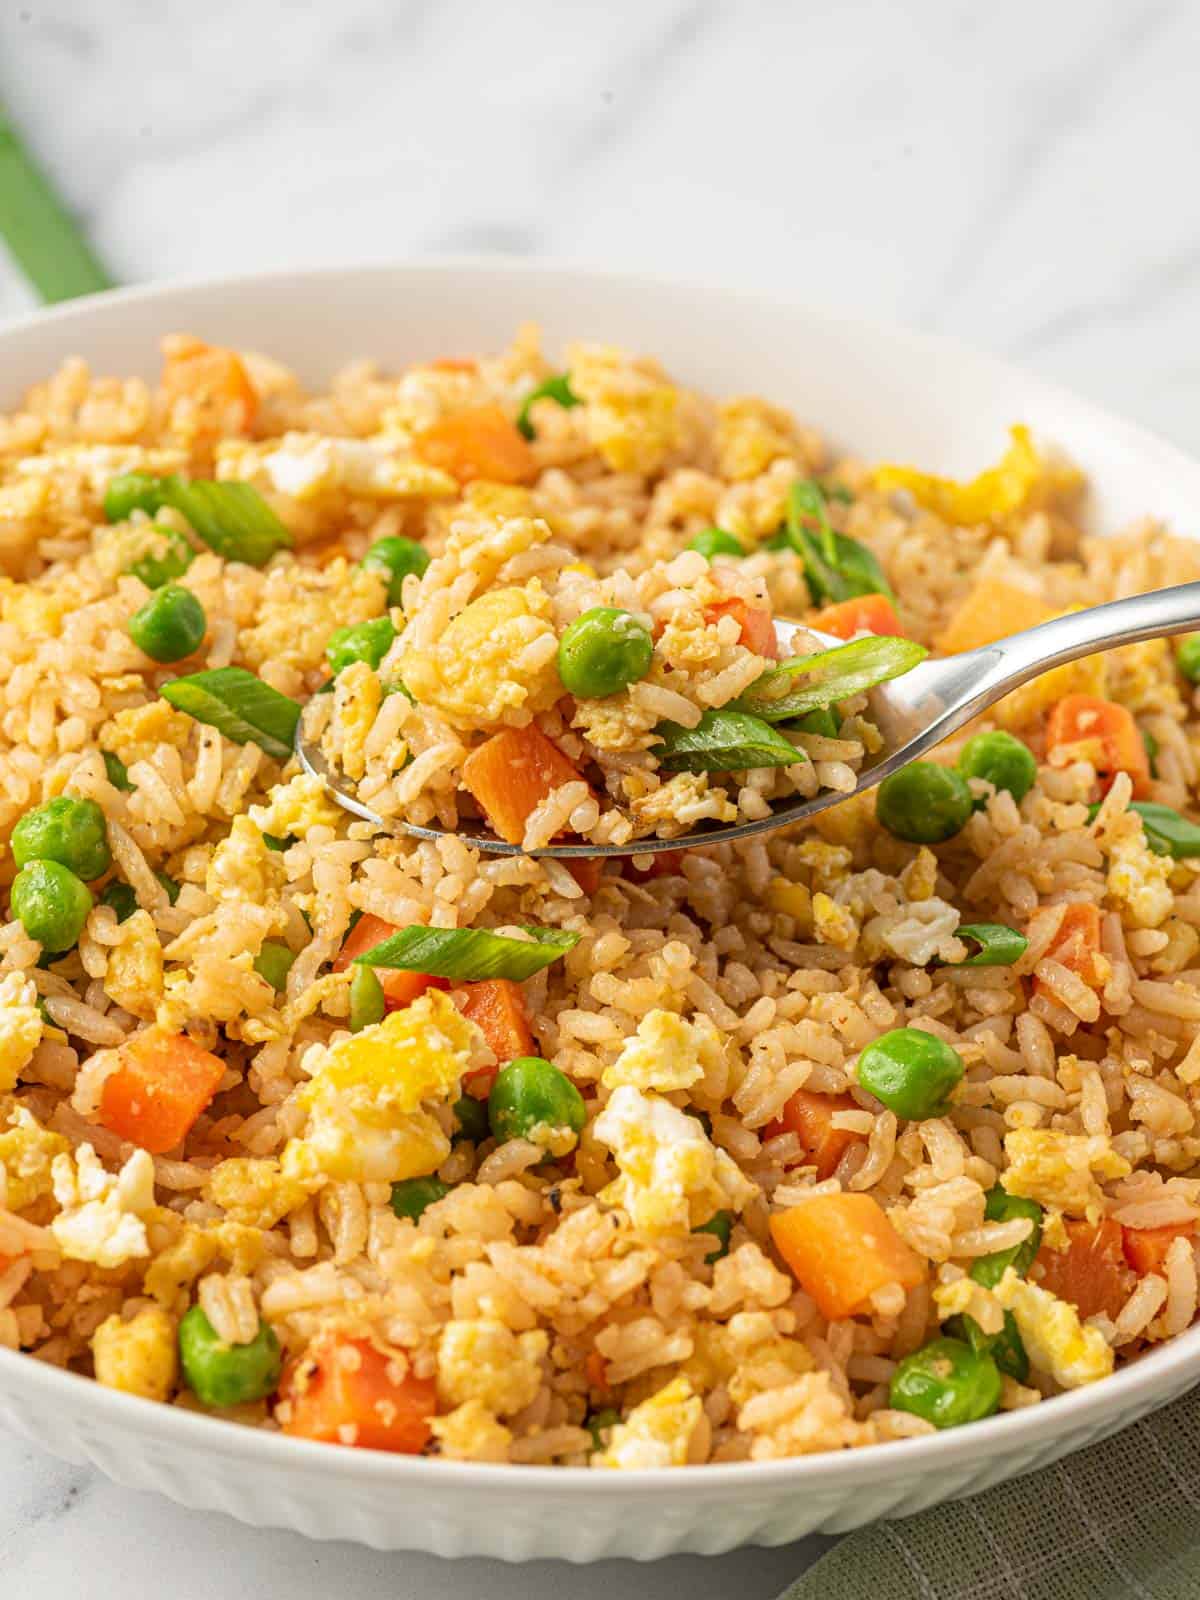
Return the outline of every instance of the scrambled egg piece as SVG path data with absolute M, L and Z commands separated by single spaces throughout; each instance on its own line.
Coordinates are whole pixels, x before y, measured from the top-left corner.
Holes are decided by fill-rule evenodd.
M 853 950 L 858 940 L 859 927 L 853 912 L 847 907 L 839 904 L 823 891 L 812 896 L 812 914 L 815 937 L 821 942 L 846 951 Z
M 228 440 L 217 447 L 217 476 L 254 482 L 299 501 L 310 501 L 340 492 L 369 499 L 453 497 L 459 488 L 452 476 L 415 459 L 398 438 L 386 435 L 370 438 L 344 438 L 289 431 L 282 439 L 260 445 Z
M 102 497 L 111 478 L 119 474 L 136 471 L 159 475 L 176 471 L 187 465 L 185 453 L 176 449 L 149 449 L 134 445 L 96 444 L 79 445 L 60 446 L 44 454 L 26 456 L 15 463 L 16 472 L 29 479 L 40 480 L 62 478 L 65 473 L 81 481 L 97 499 Z
M 232 1220 L 201 1226 L 186 1223 L 175 1239 L 157 1254 L 146 1271 L 144 1282 L 146 1292 L 166 1308 L 181 1312 L 186 1308 L 188 1287 L 220 1256 L 227 1260 L 235 1273 L 247 1275 L 257 1270 L 266 1251 L 265 1236 L 259 1228 L 247 1226 Z
M 449 1153 L 449 1138 L 422 1102 L 457 1098 L 460 1079 L 469 1070 L 479 1034 L 442 991 L 433 991 L 407 1007 L 321 1051 L 315 1073 L 296 1098 L 309 1115 L 303 1136 L 286 1146 L 282 1168 L 287 1176 L 306 1180 L 314 1169 L 332 1178 L 368 1182 L 392 1182 L 433 1172 Z
M 266 844 L 258 827 L 247 814 L 234 817 L 228 836 L 217 844 L 206 870 L 205 890 L 215 900 L 239 903 L 247 899 L 264 908 L 277 909 L 286 874 L 279 852 L 272 851 Z
M 595 1137 L 610 1147 L 622 1175 L 601 1192 L 600 1198 L 610 1205 L 624 1207 L 636 1227 L 646 1232 L 684 1231 L 705 1223 L 719 1209 L 741 1210 L 757 1191 L 726 1152 L 713 1146 L 696 1117 L 690 1117 L 666 1100 L 646 1095 L 629 1083 L 617 1087 L 594 1124 Z
M 15 1088 L 20 1074 L 29 1064 L 42 1037 L 44 1022 L 37 1005 L 37 991 L 35 983 L 17 971 L 0 978 L 0 1093 L 6 1093 Z
M 168 744 L 181 751 L 187 747 L 196 724 L 187 714 L 174 710 L 164 699 L 156 699 L 144 705 L 128 707 L 118 712 L 101 727 L 97 741 L 102 748 L 114 752 L 127 767 L 143 759 L 151 759 L 160 744 Z
M 615 1089 L 624 1083 L 640 1090 L 656 1090 L 662 1093 L 686 1089 L 702 1078 L 709 1067 L 720 1066 L 722 1050 L 711 1024 L 706 1028 L 701 1021 L 694 1022 L 657 1008 L 648 1013 L 639 1024 L 635 1035 L 627 1039 L 615 1061 L 605 1068 L 601 1079 L 606 1088 Z
M 138 1148 L 116 1175 L 106 1171 L 90 1145 L 85 1143 L 77 1148 L 74 1161 L 69 1153 L 57 1154 L 52 1163 L 53 1192 L 61 1210 L 49 1225 L 64 1256 L 110 1269 L 150 1253 L 145 1221 L 154 1208 L 154 1165 L 149 1153 Z
M 238 637 L 239 659 L 255 672 L 268 666 L 275 675 L 288 669 L 305 673 L 325 670 L 325 647 L 331 633 L 338 627 L 377 618 L 385 602 L 385 586 L 379 572 L 336 559 L 320 569 L 293 563 L 268 570 L 253 612 L 253 626 L 243 626 Z
M 212 1170 L 204 1190 L 205 1198 L 222 1209 L 232 1221 L 251 1227 L 269 1229 L 304 1203 L 316 1185 L 293 1174 L 285 1174 L 278 1159 L 234 1157 L 220 1162 Z
M 737 810 L 722 787 L 710 787 L 709 773 L 678 772 L 657 788 L 631 798 L 629 809 L 639 830 L 650 832 L 662 821 L 677 824 L 681 833 L 705 818 L 728 823 L 737 819 Z
M 1049 1375 L 1063 1388 L 1075 1388 L 1110 1375 L 1114 1367 L 1113 1352 L 1097 1328 L 1083 1325 L 1075 1308 L 1039 1286 L 1021 1278 L 1009 1267 L 993 1293 L 1003 1309 L 1011 1310 L 1031 1363 L 1036 1369 Z
M 104 983 L 105 991 L 116 1004 L 133 1014 L 147 1020 L 153 1019 L 163 992 L 163 952 L 152 917 L 146 910 L 138 909 L 118 927 L 119 942 L 109 948 Z
M 166 1401 L 174 1388 L 178 1371 L 176 1334 L 174 1320 L 158 1305 L 142 1308 L 128 1323 L 116 1314 L 110 1315 L 96 1330 L 91 1342 L 96 1379 L 103 1385 L 131 1394 L 162 1402 Z
M 568 372 L 571 387 L 582 403 L 582 415 L 591 444 L 614 472 L 654 473 L 679 443 L 678 394 L 652 362 L 635 359 L 615 348 L 580 344 L 569 351 Z
M 1097 1216 L 1104 1197 L 1099 1182 L 1126 1178 L 1132 1170 L 1129 1162 L 1111 1147 L 1110 1141 L 1103 1135 L 1076 1135 L 1048 1129 L 1027 1128 L 1010 1131 L 1005 1137 L 1005 1148 L 1010 1164 L 1001 1176 L 1002 1185 L 1009 1194 L 1030 1198 L 1074 1216 Z
M 1107 888 L 1109 896 L 1126 912 L 1125 922 L 1137 928 L 1156 928 L 1168 918 L 1174 908 L 1174 895 L 1169 883 L 1175 864 L 1170 856 L 1156 854 L 1147 845 L 1143 828 L 1135 813 L 1131 813 L 1111 830 L 1105 842 L 1108 854 Z
M 742 1405 L 755 1394 L 774 1390 L 813 1370 L 814 1358 L 802 1342 L 779 1335 L 770 1314 L 762 1311 L 740 1312 L 731 1317 L 727 1323 L 700 1322 L 695 1329 L 693 1354 L 682 1367 L 682 1373 L 700 1392 L 725 1384 L 735 1404 Z
M 513 1434 L 496 1417 L 476 1400 L 469 1400 L 448 1413 L 430 1419 L 431 1431 L 440 1443 L 440 1453 L 445 1459 L 484 1461 L 502 1463 L 507 1461 Z
M 777 457 L 796 457 L 797 446 L 792 434 L 792 421 L 786 412 L 756 397 L 736 397 L 720 405 L 716 437 L 717 469 L 722 478 L 737 481 L 755 478 L 765 471 Z
M 548 1336 L 542 1329 L 517 1335 L 497 1319 L 454 1319 L 444 1327 L 438 1347 L 437 1372 L 439 1399 L 453 1407 L 474 1401 L 494 1415 L 513 1415 L 531 1404 L 542 1383 L 542 1362 L 548 1347 Z
M 1083 482 L 1078 471 L 1065 462 L 1050 460 L 1039 453 L 1027 426 L 1015 425 L 1010 428 L 1010 446 L 999 463 L 964 483 L 899 465 L 881 465 L 873 471 L 874 486 L 881 491 L 907 490 L 918 504 L 951 523 L 966 526 L 988 521 L 994 522 L 1047 503 L 1069 497 Z
M 806 928 L 811 928 L 813 915 L 813 898 L 810 889 L 804 884 L 791 881 L 783 877 L 776 877 L 768 885 L 766 893 L 767 904 L 774 910 L 790 917 Z
M 625 1421 L 613 1427 L 607 1449 L 592 1456 L 593 1466 L 622 1470 L 686 1465 L 691 1437 L 701 1417 L 702 1403 L 685 1378 L 680 1375 L 633 1410 Z
M 454 725 L 470 729 L 526 725 L 534 714 L 549 709 L 564 693 L 556 668 L 557 636 L 549 618 L 550 602 L 537 578 L 522 587 L 504 587 L 483 593 L 450 622 L 440 638 L 428 649 L 407 648 L 401 663 L 402 680 L 418 702 L 436 707 Z
M 0 620 L 15 627 L 21 634 L 35 642 L 56 635 L 66 606 L 64 601 L 28 584 L 19 583 L 7 577 L 0 577 Z M 12 488 L 0 488 L 0 525 L 11 519 L 16 520 L 24 513 L 11 507 Z M 22 485 L 17 488 L 23 493 L 34 485 Z
M 62 1135 L 43 1128 L 26 1107 L 18 1106 L 12 1109 L 7 1129 L 0 1134 L 0 1166 L 3 1170 L 4 1182 L 0 1184 L 0 1204 L 12 1212 L 22 1212 L 52 1190 L 51 1168 L 53 1159 L 69 1150 L 69 1143 Z
M 272 789 L 265 804 L 250 806 L 248 815 L 260 831 L 282 838 L 290 835 L 305 836 L 311 827 L 336 825 L 343 813 L 329 798 L 324 784 L 320 778 L 301 773 L 285 784 L 281 784 Z

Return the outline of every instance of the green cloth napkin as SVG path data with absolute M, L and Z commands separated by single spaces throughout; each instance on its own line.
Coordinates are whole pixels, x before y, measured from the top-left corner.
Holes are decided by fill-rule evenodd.
M 807 1570 L 779 1600 L 1200 1600 L 1200 1392 L 1199 1388 L 1168 1407 L 1060 1463 L 964 1501 L 945 1504 L 911 1518 L 877 1524 L 846 1539 Z

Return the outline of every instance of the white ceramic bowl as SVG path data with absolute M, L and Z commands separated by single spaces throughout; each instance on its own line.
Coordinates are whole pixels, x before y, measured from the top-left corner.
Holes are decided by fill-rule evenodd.
M 1001 453 L 1008 424 L 1021 419 L 1064 447 L 1093 481 L 1092 524 L 1103 533 L 1149 511 L 1187 534 L 1200 514 L 1200 466 L 1141 430 L 995 360 L 925 337 L 827 317 L 723 290 L 550 266 L 453 261 L 280 274 L 119 292 L 53 311 L 0 330 L 0 406 L 78 352 L 100 373 L 155 373 L 159 335 L 176 330 L 271 352 L 317 383 L 350 358 L 367 355 L 387 364 L 498 347 L 524 319 L 541 323 L 549 351 L 582 336 L 655 353 L 682 382 L 720 394 L 755 392 L 789 404 L 847 449 L 969 474 Z M 1196 1328 L 1112 1379 L 1036 1407 L 927 1439 L 769 1464 L 716 1466 L 678 1472 L 604 1473 L 446 1463 L 304 1443 L 131 1398 L 0 1350 L 0 1424 L 74 1462 L 91 1462 L 122 1484 L 159 1490 L 182 1503 L 308 1534 L 455 1556 L 655 1559 L 677 1552 L 717 1553 L 745 1543 L 778 1544 L 812 1531 L 838 1532 L 982 1490 L 1093 1442 L 1184 1392 L 1200 1371 L 1200 1330 Z

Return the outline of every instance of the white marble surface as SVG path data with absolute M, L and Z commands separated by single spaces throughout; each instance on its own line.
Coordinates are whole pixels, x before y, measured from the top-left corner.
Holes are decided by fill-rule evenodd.
M 258 267 L 458 251 L 547 255 L 697 275 L 788 292 L 822 305 L 945 332 L 1007 354 L 1200 450 L 1200 190 L 1192 167 L 1200 138 L 1200 7 L 1187 0 L 810 0 L 806 2 L 473 0 L 5 0 L 0 7 L 0 94 L 81 215 L 115 275 L 129 281 Z M 164 1591 L 179 1600 L 212 1596 L 214 1563 L 225 1600 L 339 1596 L 530 1599 L 611 1594 L 771 1597 L 816 1553 L 817 1546 L 635 1568 L 502 1567 L 322 1546 L 178 1510 L 0 1438 L 0 1590 L 27 1600 Z M 0 318 L 33 305 L 17 275 L 0 258 Z

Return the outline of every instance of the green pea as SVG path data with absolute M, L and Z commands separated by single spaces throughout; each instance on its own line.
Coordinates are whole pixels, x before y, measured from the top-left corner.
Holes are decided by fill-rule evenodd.
M 387 615 L 335 630 L 328 640 L 325 653 L 334 677 L 353 662 L 363 661 L 373 668 L 378 667 L 396 636 L 396 631 Z
M 176 662 L 192 654 L 203 642 L 207 628 L 207 619 L 202 605 L 191 591 L 172 582 L 160 588 L 129 619 L 128 630 L 133 642 L 152 660 L 164 664 Z
M 950 1094 L 964 1076 L 964 1064 L 958 1052 L 935 1035 L 916 1028 L 903 1028 L 890 1031 L 868 1045 L 859 1056 L 858 1083 L 899 1117 L 915 1121 L 939 1117 L 948 1109 Z
M 407 1218 L 416 1223 L 428 1206 L 443 1198 L 449 1192 L 450 1186 L 433 1176 L 412 1178 L 394 1183 L 391 1188 L 390 1205 L 397 1218 Z
M 592 1437 L 594 1449 L 598 1451 L 606 1447 L 608 1436 L 614 1426 L 620 1422 L 620 1414 L 615 1408 L 607 1407 L 591 1413 L 585 1421 L 585 1425 Z
M 453 1104 L 452 1109 L 457 1125 L 456 1130 L 452 1136 L 452 1142 L 456 1143 L 462 1140 L 469 1140 L 477 1145 L 489 1137 L 490 1130 L 487 1101 L 477 1099 L 470 1095 L 464 1095 Z
M 1007 790 L 1019 804 L 1033 786 L 1037 773 L 1036 759 L 1026 744 L 1005 731 L 996 730 L 978 734 L 967 740 L 959 757 L 958 768 L 965 779 L 977 778 L 990 782 L 996 790 Z M 981 797 L 974 802 L 977 808 L 985 803 Z
M 277 995 L 282 993 L 287 987 L 288 975 L 296 958 L 296 951 L 288 949 L 281 939 L 264 939 L 262 948 L 254 958 L 254 969 L 261 978 L 265 978 Z
M 1179 671 L 1191 684 L 1200 683 L 1200 633 L 1193 633 L 1186 636 L 1178 646 L 1176 658 Z
M 11 848 L 16 866 L 22 867 L 35 860 L 58 862 L 87 882 L 100 877 L 110 868 L 112 859 L 104 813 L 94 800 L 61 795 L 24 814 L 12 829 Z
M 612 607 L 602 606 L 589 609 L 567 627 L 560 640 L 557 660 L 559 676 L 565 688 L 579 698 L 602 698 L 644 678 L 650 668 L 653 654 L 653 639 L 645 625 L 633 613 Z
M 125 765 L 114 752 L 107 751 L 101 751 L 103 761 L 108 782 L 115 788 L 124 792 L 133 792 L 137 787 L 130 781 Z
M 967 1341 L 940 1336 L 900 1362 L 890 1384 L 890 1406 L 917 1415 L 940 1429 L 980 1420 L 997 1410 L 1002 1392 L 1002 1378 L 992 1357 L 975 1352 Z
M 103 508 L 106 519 L 111 523 L 128 520 L 134 510 L 140 510 L 153 517 L 164 504 L 161 479 L 149 474 L 137 472 L 128 472 L 115 475 L 109 481 L 103 497 Z
M 192 563 L 195 553 L 186 538 L 174 529 L 156 525 L 154 531 L 162 539 L 162 546 L 157 553 L 145 552 L 134 561 L 127 570 L 142 581 L 147 588 L 156 590 L 184 575 Z
M 139 908 L 134 890 L 126 883 L 114 879 L 104 890 L 99 899 L 99 903 L 110 908 L 115 912 L 118 923 L 123 923 Z
M 76 945 L 93 905 L 93 898 L 85 883 L 65 865 L 53 860 L 36 860 L 23 867 L 14 880 L 10 892 L 11 914 L 21 922 L 27 934 L 41 945 L 45 953 L 53 955 L 64 952 Z
M 719 1210 L 705 1223 L 696 1228 L 694 1232 L 714 1235 L 718 1242 L 717 1246 L 705 1256 L 705 1262 L 712 1263 L 728 1254 L 732 1227 L 732 1214 L 726 1210 Z
M 192 1306 L 181 1319 L 178 1334 L 180 1359 L 184 1376 L 189 1386 L 203 1404 L 216 1408 L 225 1408 L 262 1399 L 273 1392 L 277 1386 L 282 1366 L 282 1354 L 277 1337 L 269 1326 L 261 1320 L 255 1338 L 247 1344 L 230 1345 L 221 1340 L 199 1304 Z
M 974 1318 L 966 1314 L 951 1319 L 944 1325 L 946 1334 L 957 1339 L 965 1340 L 977 1354 L 991 1357 L 1000 1372 L 1023 1384 L 1027 1380 L 1029 1372 L 1029 1359 L 1013 1314 L 1005 1310 L 1002 1329 L 996 1334 L 986 1334 Z
M 889 776 L 878 786 L 877 817 L 881 824 L 896 837 L 909 842 L 927 844 L 945 841 L 960 831 L 972 813 L 974 801 L 965 779 L 957 770 L 928 761 L 916 761 Z
M 167 895 L 170 906 L 175 905 L 181 892 L 181 884 L 163 871 L 156 871 L 155 876 Z
M 695 535 L 689 543 L 688 548 L 698 552 L 711 562 L 716 555 L 723 555 L 741 557 L 745 555 L 745 548 L 735 536 L 723 529 L 714 526 L 705 529 Z
M 369 548 L 361 563 L 362 568 L 380 571 L 387 579 L 387 602 L 389 606 L 400 605 L 404 579 L 411 573 L 421 577 L 428 567 L 430 560 L 429 554 L 419 542 L 400 536 L 391 536 L 379 540 Z
M 987 1288 L 994 1288 L 1011 1265 L 1022 1278 L 1027 1274 L 1039 1250 L 1042 1234 L 1043 1209 L 1035 1200 L 1011 1194 L 998 1184 L 988 1192 L 985 1203 L 985 1218 L 989 1221 L 1011 1221 L 1018 1218 L 1028 1218 L 1033 1224 L 1030 1234 L 1018 1245 L 977 1258 L 972 1264 L 969 1275 Z
M 381 983 L 373 968 L 355 963 L 349 991 L 349 1025 L 352 1033 L 381 1022 L 386 1012 L 386 1001 Z
M 520 1057 L 511 1062 L 500 1071 L 493 1084 L 488 1102 L 488 1115 L 491 1132 L 500 1141 L 529 1137 L 536 1128 L 567 1128 L 577 1136 L 586 1123 L 586 1109 L 579 1091 L 567 1076 L 549 1062 L 538 1057 Z

